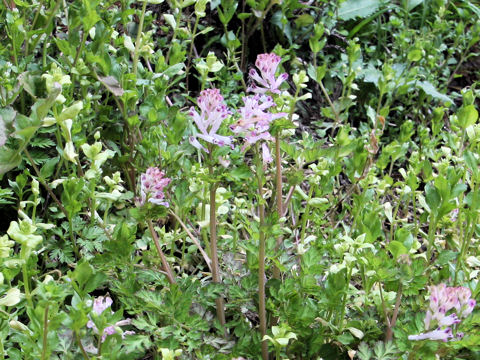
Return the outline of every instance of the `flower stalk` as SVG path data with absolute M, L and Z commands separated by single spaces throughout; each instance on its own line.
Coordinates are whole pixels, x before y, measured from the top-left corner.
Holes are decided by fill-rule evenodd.
M 44 324 L 43 331 L 42 348 L 42 352 L 41 359 L 43 360 L 47 359 L 47 345 L 48 325 L 48 319 L 49 305 L 47 302 L 47 304 L 44 311 Z
M 172 271 L 162 250 L 158 238 L 156 231 L 154 229 L 152 221 L 149 219 L 147 222 L 150 231 L 156 248 L 162 263 L 163 270 L 165 273 L 170 284 L 175 284 L 176 282 Z
M 265 223 L 265 214 L 263 194 L 263 166 L 258 145 L 255 146 L 256 173 L 258 186 L 258 204 L 259 226 L 259 244 L 258 261 L 259 265 L 258 276 L 259 289 L 258 287 L 259 307 L 260 330 L 262 341 L 261 345 L 262 359 L 264 360 L 268 360 L 268 342 L 264 338 L 266 334 L 267 319 L 266 318 L 266 301 L 265 286 L 266 282 L 265 269 L 265 235 L 264 231 Z
M 216 195 L 217 183 L 213 182 L 210 185 L 210 225 L 209 223 L 210 231 L 210 244 L 212 267 L 212 278 L 214 283 L 219 284 L 222 282 L 220 272 L 218 257 L 217 237 L 216 220 Z M 217 317 L 222 327 L 225 327 L 224 299 L 221 295 L 216 298 L 216 307 Z M 213 160 L 212 156 L 211 145 L 209 145 L 209 173 L 212 179 L 214 178 Z

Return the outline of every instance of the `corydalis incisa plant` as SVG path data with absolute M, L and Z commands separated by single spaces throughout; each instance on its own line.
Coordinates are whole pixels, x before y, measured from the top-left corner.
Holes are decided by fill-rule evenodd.
M 461 339 L 464 334 L 458 331 L 454 335 L 455 326 L 457 325 L 472 312 L 476 304 L 475 300 L 471 298 L 471 291 L 465 287 L 448 287 L 443 283 L 436 286 L 430 286 L 430 303 L 424 320 L 425 330 L 434 329 L 422 334 L 408 336 L 408 340 L 438 340 L 447 341 L 455 339 Z M 452 310 L 456 311 L 447 315 Z
M 214 145 L 223 146 L 233 146 L 233 138 L 230 136 L 225 136 L 218 134 L 220 127 L 223 122 L 231 113 L 224 102 L 223 96 L 220 93 L 219 89 L 212 88 L 203 90 L 197 100 L 197 103 L 200 113 L 192 106 L 190 110 L 190 115 L 200 132 L 195 135 L 190 137 L 190 142 L 194 147 L 207 153 L 208 155 L 208 165 L 210 178 L 214 179 L 214 158 L 212 153 Z M 211 182 L 210 187 L 210 215 L 209 219 L 211 260 L 212 264 L 212 276 L 213 282 L 219 284 L 222 282 L 218 259 L 218 253 L 216 223 L 216 190 L 219 183 Z M 216 305 L 217 317 L 222 327 L 225 326 L 224 300 L 222 296 L 216 298 Z M 201 144 L 198 138 L 208 143 L 206 147 Z
M 259 200 L 258 205 L 259 223 L 259 248 L 258 257 L 259 261 L 258 284 L 260 330 L 262 341 L 262 360 L 268 360 L 268 344 L 266 338 L 266 302 L 265 285 L 266 281 L 265 272 L 265 240 L 266 236 L 264 232 L 265 222 L 265 210 L 263 198 L 264 170 L 269 162 L 273 161 L 268 144 L 268 142 L 275 140 L 270 133 L 270 127 L 273 121 L 286 116 L 286 113 L 272 113 L 271 111 L 276 105 L 269 93 L 276 94 L 280 93 L 279 86 L 288 78 L 287 73 L 275 78 L 275 74 L 281 59 L 280 57 L 274 54 L 262 54 L 257 57 L 256 65 L 260 72 L 260 76 L 254 68 L 250 72 L 251 84 L 247 90 L 255 93 L 255 95 L 243 98 L 244 106 L 239 109 L 240 119 L 230 127 L 235 134 L 243 134 L 245 141 L 242 151 L 251 145 L 255 145 L 255 158 Z M 278 150 L 276 151 L 277 165 L 277 200 L 279 208 L 279 216 L 282 216 L 281 187 L 281 179 L 279 141 L 277 136 L 277 144 Z M 261 162 L 260 155 L 259 142 L 261 142 Z M 256 86 L 255 81 L 260 85 Z
M 171 179 L 165 177 L 165 175 L 161 170 L 156 167 L 149 167 L 146 172 L 141 175 L 141 186 L 140 193 L 141 195 L 139 203 L 140 206 L 144 206 L 148 203 L 161 206 L 169 207 L 169 203 L 165 199 L 164 189 L 171 181 Z M 161 248 L 156 231 L 155 230 L 151 219 L 147 219 L 147 223 L 156 247 L 158 253 L 161 260 L 163 269 L 171 285 L 176 282 L 173 273 Z
M 249 73 L 250 79 L 250 85 L 247 90 L 259 94 L 269 95 L 280 94 L 280 85 L 289 78 L 287 73 L 283 73 L 276 77 L 275 76 L 279 65 L 281 61 L 281 57 L 273 53 L 268 54 L 258 54 L 255 64 L 260 73 L 260 75 L 255 69 L 251 69 Z M 283 217 L 282 170 L 280 146 L 280 133 L 276 133 L 275 138 L 276 182 L 276 198 L 277 212 L 279 217 Z M 275 278 L 280 279 L 280 271 L 275 265 L 273 272 Z M 278 237 L 275 250 L 277 251 L 283 241 L 283 237 Z M 262 144 L 262 148 L 264 155 L 264 157 L 269 155 L 266 151 L 266 144 Z M 285 117 L 287 115 L 282 113 L 283 114 L 277 118 Z

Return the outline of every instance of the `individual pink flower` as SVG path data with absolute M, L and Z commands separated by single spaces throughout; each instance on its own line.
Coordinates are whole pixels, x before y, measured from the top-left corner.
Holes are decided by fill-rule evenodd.
M 267 54 L 258 54 L 255 64 L 259 71 L 260 69 L 260 74 L 254 69 L 249 70 L 249 75 L 252 80 L 252 82 L 246 91 L 251 91 L 255 93 L 264 94 L 269 91 L 276 94 L 280 93 L 279 86 L 288 78 L 288 74 L 284 73 L 275 78 L 276 71 L 281 60 L 280 56 L 273 53 Z M 255 84 L 256 81 L 258 85 Z
M 94 300 L 93 306 L 93 310 L 98 316 L 102 314 L 106 309 L 110 308 L 113 302 L 111 298 L 107 296 L 106 297 L 100 296 Z M 113 325 L 108 326 L 103 330 L 102 337 L 102 342 L 104 342 L 107 336 L 112 335 L 116 333 L 119 327 L 131 324 L 131 319 L 126 319 L 117 322 Z M 96 333 L 98 333 L 98 329 L 92 320 L 87 321 L 87 328 L 91 328 Z M 130 335 L 136 333 L 132 331 L 126 331 L 122 333 L 122 339 L 126 335 Z M 110 312 L 113 314 L 113 311 Z
M 197 104 L 200 110 L 200 114 L 191 106 L 189 114 L 193 119 L 200 133 L 190 137 L 189 139 L 191 144 L 195 147 L 208 153 L 208 151 L 198 140 L 198 138 L 215 145 L 222 146 L 226 145 L 231 146 L 233 142 L 232 136 L 224 136 L 217 134 L 218 131 L 223 121 L 231 114 L 224 102 L 224 98 L 220 93 L 219 89 L 211 89 L 203 90 L 197 100 Z
M 261 95 L 257 94 L 256 96 L 243 97 L 244 106 L 239 109 L 240 118 L 236 123 L 231 126 L 231 130 L 236 134 L 244 134 L 245 143 L 242 149 L 243 150 L 248 146 L 256 143 L 257 141 L 264 140 L 269 141 L 274 139 L 269 132 L 271 122 L 288 114 L 284 113 L 277 113 L 273 114 L 266 111 L 273 106 L 275 106 L 275 104 L 270 96 Z M 262 150 L 263 162 L 266 163 L 273 161 L 268 146 L 264 143 L 262 143 Z
M 412 335 L 408 336 L 409 341 L 410 340 L 441 340 L 445 342 L 452 338 L 453 338 L 453 336 L 451 328 L 441 329 L 439 327 L 439 329 L 431 331 L 426 333 L 422 333 L 417 335 Z
M 141 175 L 141 199 L 140 204 L 143 205 L 148 201 L 149 202 L 158 205 L 162 205 L 167 207 L 170 205 L 165 200 L 165 195 L 163 189 L 170 183 L 171 179 L 163 177 L 165 174 L 156 167 L 149 167 L 146 172 Z
M 441 340 L 445 341 L 454 338 L 451 327 L 460 323 L 462 319 L 466 317 L 472 312 L 476 303 L 475 299 L 471 299 L 471 290 L 465 287 L 448 287 L 443 283 L 438 285 L 429 287 L 430 293 L 430 302 L 424 321 L 425 329 L 435 328 L 435 330 L 417 335 L 412 335 L 408 337 L 411 340 Z M 457 333 L 455 338 L 459 339 L 463 337 L 463 333 Z M 457 312 L 447 313 L 453 309 Z

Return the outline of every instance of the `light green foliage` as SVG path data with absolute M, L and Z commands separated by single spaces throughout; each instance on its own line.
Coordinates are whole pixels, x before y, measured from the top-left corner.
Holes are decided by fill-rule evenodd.
M 453 334 L 464 333 L 463 339 L 410 341 L 408 335 L 425 333 L 425 310 L 429 308 L 428 285 L 467 286 L 478 302 L 480 267 L 480 147 L 478 54 L 480 37 L 479 8 L 475 1 L 375 0 L 314 1 L 282 0 L 178 0 L 112 1 L 99 0 L 5 1 L 0 9 L 0 99 L 0 359 L 226 359 L 258 359 L 267 343 L 273 359 L 474 359 L 480 350 L 480 321 L 477 307 L 462 323 L 452 325 Z M 262 72 L 255 62 L 257 55 L 273 52 L 282 58 L 274 76 L 289 75 L 276 91 L 266 93 L 275 104 L 267 112 L 286 114 L 269 125 L 268 133 L 279 142 L 264 140 L 273 162 L 261 162 L 254 146 L 230 131 L 241 119 L 242 98 L 252 95 L 250 71 Z M 209 154 L 193 148 L 188 139 L 199 130 L 188 110 L 192 106 L 201 112 L 197 98 L 201 89 L 218 88 L 229 111 L 216 135 L 234 136 L 233 147 L 210 143 Z M 172 181 L 164 188 L 166 205 L 142 204 L 142 175 L 148 167 L 157 167 Z M 266 337 L 259 332 L 260 280 L 265 279 Z M 216 228 L 220 281 L 212 281 L 212 223 Z M 145 220 L 151 220 L 159 246 L 173 272 L 175 284 L 171 283 Z M 92 304 L 99 296 L 112 298 L 112 306 L 99 315 Z M 215 316 L 219 298 L 224 300 L 225 326 Z M 210 188 L 215 185 L 216 216 L 211 219 Z M 102 340 L 103 328 L 113 332 Z M 265 264 L 265 277 L 257 275 Z M 278 175 L 276 150 L 280 151 Z M 265 257 L 258 256 L 265 243 Z M 284 208 L 279 209 L 278 190 Z

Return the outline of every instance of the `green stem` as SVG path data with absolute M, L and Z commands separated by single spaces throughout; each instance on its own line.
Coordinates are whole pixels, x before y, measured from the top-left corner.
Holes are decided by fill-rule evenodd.
M 102 339 L 102 335 L 104 330 L 102 330 L 102 332 L 98 335 L 97 348 L 97 355 L 100 359 L 101 358 L 102 348 L 102 343 L 103 345 Z
M 304 245 L 305 234 L 306 232 L 307 222 L 309 215 L 310 207 L 309 203 L 312 198 L 316 188 L 316 184 L 312 184 L 309 191 L 308 198 L 304 213 L 303 212 L 302 219 L 302 227 L 300 235 L 300 245 Z
M 344 295 L 342 301 L 342 306 L 340 315 L 337 326 L 339 328 L 339 332 L 340 334 L 343 328 L 343 319 L 345 314 L 346 308 L 346 303 L 348 294 L 349 286 L 352 274 L 353 267 L 350 267 L 348 270 L 346 286 L 347 287 Z
M 280 134 L 275 135 L 275 149 L 276 159 L 275 157 L 276 165 L 276 198 L 277 212 L 279 217 L 282 217 L 283 213 L 282 175 L 282 162 L 280 148 Z M 279 236 L 276 241 L 275 253 L 277 253 L 283 241 L 283 236 Z M 273 277 L 276 279 L 280 279 L 280 269 L 276 266 L 274 266 L 273 271 Z
M 175 18 L 175 22 L 178 26 L 180 23 L 180 22 L 182 14 L 181 8 L 179 8 L 178 11 L 177 15 Z M 169 48 L 167 54 L 165 58 L 165 63 L 168 64 L 169 62 L 171 51 L 173 47 L 174 46 L 169 46 Z M 173 45 L 175 43 L 177 36 L 177 27 L 176 27 L 172 36 L 171 42 L 169 43 Z
M 4 360 L 5 358 L 4 352 L 5 354 L 5 352 L 2 340 L 0 337 L 0 360 Z M 5 324 L 3 324 L 1 325 L 5 326 Z
M 175 217 L 175 218 L 180 224 L 192 241 L 198 248 L 202 255 L 207 265 L 212 272 L 212 264 L 211 266 L 212 261 L 211 260 L 205 251 L 201 246 L 200 242 L 198 240 L 190 231 L 182 220 L 176 213 L 171 210 L 168 212 Z
M 465 255 L 465 253 L 470 246 L 471 241 L 474 233 L 477 222 L 477 221 L 473 222 L 472 227 L 469 226 L 469 222 L 467 222 L 467 231 L 469 227 L 472 229 L 468 230 L 463 238 L 463 240 L 460 252 L 457 259 L 457 262 L 455 270 L 454 282 L 454 286 L 456 286 L 457 285 L 458 273 L 463 264 L 463 260 Z
M 35 164 L 30 154 L 27 149 L 27 148 L 22 149 L 29 160 L 37 176 L 40 183 L 42 184 L 53 199 L 57 205 L 64 215 L 68 218 L 68 214 L 66 210 L 62 204 L 53 192 L 49 185 L 47 183 L 43 178 L 38 168 Z
M 340 118 L 339 114 L 335 108 L 335 107 L 329 96 L 327 91 L 325 87 L 324 86 L 322 81 L 319 81 L 318 83 L 332 111 L 334 113 L 335 119 L 334 130 L 340 122 Z
M 81 351 L 84 358 L 84 359 L 89 360 L 89 358 L 81 342 L 81 340 L 77 331 L 75 331 L 75 338 L 79 346 Z
M 49 25 L 61 4 L 62 0 L 57 0 L 55 6 L 50 13 L 44 26 L 43 31 L 44 32 L 48 29 Z M 32 49 L 35 50 L 36 46 L 42 37 L 43 36 L 38 35 L 33 44 Z M 25 57 L 29 55 L 29 50 L 28 46 L 29 42 L 29 38 L 26 42 L 25 49 Z
M 163 269 L 165 272 L 170 284 L 175 284 L 176 282 L 174 278 L 173 273 L 161 248 L 156 231 L 154 229 L 152 221 L 149 219 L 147 222 L 150 231 L 155 244 L 156 248 L 161 260 Z
M 82 37 L 80 46 L 77 51 L 74 61 L 72 65 L 72 67 L 75 67 L 77 63 L 81 53 L 82 53 L 87 36 L 87 30 L 86 32 L 84 28 L 83 30 Z
M 259 250 L 258 257 L 259 267 L 258 276 L 259 290 L 258 288 L 259 304 L 260 332 L 262 341 L 261 344 L 262 360 L 268 360 L 268 345 L 267 340 L 262 340 L 266 334 L 266 305 L 265 284 L 266 280 L 265 275 L 265 235 L 264 231 L 265 223 L 265 214 L 263 194 L 263 171 L 262 162 L 260 158 L 259 149 L 257 144 L 255 153 L 256 165 L 256 172 L 258 187 L 258 199 L 259 225 Z
M 400 199 L 398 199 L 397 204 L 394 211 L 392 215 L 392 221 L 390 229 L 390 241 L 393 241 L 394 231 L 394 229 L 396 221 L 395 222 L 396 218 L 401 202 Z
M 434 245 L 434 239 L 436 227 L 436 220 L 434 216 L 432 220 L 430 223 L 430 225 L 428 235 L 427 257 L 427 262 L 429 262 L 431 258 L 432 253 L 432 249 Z
M 43 331 L 42 354 L 41 359 L 43 360 L 47 359 L 47 345 L 48 325 L 48 314 L 49 306 L 47 303 L 47 305 L 44 312 L 44 326 Z
M 214 283 L 220 284 L 222 283 L 219 266 L 218 257 L 217 241 L 216 222 L 216 193 L 217 183 L 210 183 L 210 217 L 209 221 L 210 233 L 210 243 L 212 266 L 212 278 Z M 216 309 L 218 320 L 224 329 L 225 325 L 224 300 L 222 296 L 220 296 L 215 299 L 216 305 Z M 214 178 L 213 160 L 212 153 L 212 148 L 213 147 L 209 146 L 210 149 L 209 154 L 209 173 L 212 179 Z
M 187 64 L 185 72 L 186 86 L 186 88 L 187 94 L 189 89 L 188 84 L 188 77 L 191 66 L 191 61 L 194 45 L 194 41 L 196 34 L 197 29 L 200 18 L 197 15 L 196 19 L 191 37 L 191 39 L 189 51 L 187 60 Z
M 27 263 L 28 259 L 24 259 L 25 261 L 22 268 L 22 272 L 24 285 L 25 295 L 28 305 L 32 310 L 33 308 L 33 303 L 31 295 L 30 287 L 29 282 L 28 270 Z
M 70 217 L 68 218 L 69 224 L 69 233 L 71 242 L 73 246 L 74 251 L 76 260 L 80 259 L 80 256 L 73 230 L 73 221 Z
M 403 285 L 400 281 L 399 287 L 397 293 L 394 311 L 388 325 L 385 340 L 386 342 L 391 341 L 392 341 L 393 337 L 393 329 L 396 323 L 401 302 L 403 286 Z
M 137 66 L 139 58 L 139 52 L 141 41 L 141 37 L 143 29 L 144 20 L 146 9 L 147 1 L 144 1 L 143 3 L 141 16 L 140 19 L 139 24 L 135 45 L 133 64 L 133 72 L 136 78 L 137 72 Z

